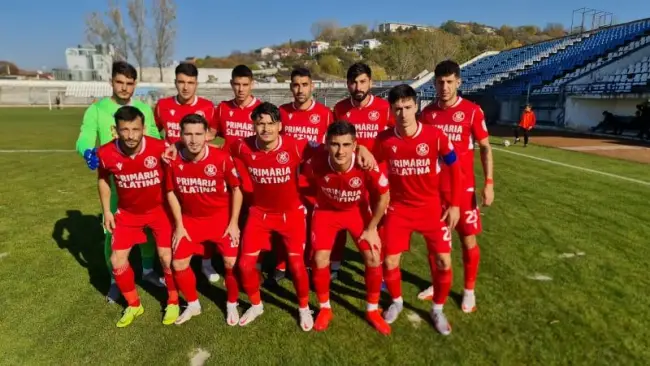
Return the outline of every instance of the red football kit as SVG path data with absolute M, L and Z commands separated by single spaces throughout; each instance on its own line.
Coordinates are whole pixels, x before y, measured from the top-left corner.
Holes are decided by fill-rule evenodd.
M 252 97 L 251 101 L 244 106 L 240 106 L 235 103 L 235 100 L 223 101 L 217 106 L 211 128 L 217 129 L 217 135 L 224 138 L 224 150 L 228 150 L 228 146 L 238 140 L 251 136 L 255 134 L 251 117 L 253 110 L 262 103 L 258 98 Z
M 100 147 L 97 154 L 100 161 L 98 172 L 99 176 L 107 180 L 113 177 L 118 197 L 117 211 L 114 215 L 116 226 L 114 230 L 111 245 L 113 250 L 127 250 L 137 244 L 146 242 L 147 238 L 144 229 L 149 226 L 153 233 L 158 246 L 164 248 L 171 247 L 172 228 L 169 214 L 165 207 L 166 202 L 163 189 L 164 179 L 164 169 L 161 159 L 166 146 L 164 141 L 144 136 L 141 143 L 141 150 L 133 156 L 125 155 L 116 139 Z
M 203 254 L 204 250 L 203 244 L 215 244 L 223 257 L 236 257 L 238 249 L 228 237 L 222 237 L 230 221 L 231 189 L 240 185 L 238 173 L 230 156 L 220 148 L 206 144 L 204 157 L 199 161 L 186 160 L 180 150 L 175 160 L 169 163 L 166 176 L 166 190 L 174 192 L 181 205 L 183 224 L 192 242 L 184 239 L 179 243 L 174 254 L 174 258 L 181 259 L 189 257 L 195 254 Z
M 209 100 L 196 96 L 192 102 L 187 104 L 180 104 L 175 96 L 160 99 L 156 105 L 154 112 L 155 122 L 159 130 L 165 130 L 165 139 L 169 144 L 173 144 L 180 140 L 180 122 L 183 117 L 192 114 L 197 114 L 205 117 L 209 124 L 213 123 L 215 112 L 214 104 Z
M 376 139 L 379 133 L 394 125 L 394 120 L 390 111 L 390 104 L 385 100 L 376 96 L 370 95 L 369 101 L 365 106 L 361 106 L 351 98 L 344 99 L 338 102 L 334 108 L 334 117 L 336 121 L 345 121 L 349 122 L 355 126 L 357 139 L 358 143 L 372 151 Z
M 233 157 L 240 160 L 247 169 L 253 184 L 252 200 L 243 236 L 242 253 L 239 264 L 242 281 L 242 286 L 248 295 L 251 303 L 255 305 L 261 302 L 259 290 L 259 277 L 256 269 L 257 257 L 254 253 L 271 249 L 271 233 L 276 231 L 281 237 L 289 257 L 288 261 L 297 295 L 300 308 L 308 307 L 309 295 L 309 281 L 303 258 L 306 235 L 305 209 L 301 201 L 298 186 L 298 170 L 306 153 L 311 154 L 311 147 L 307 140 L 297 140 L 291 137 L 279 135 L 278 145 L 270 151 L 262 150 L 257 143 L 257 136 L 252 136 L 236 142 L 231 146 L 231 153 Z
M 430 253 L 449 253 L 451 249 L 451 235 L 445 223 L 440 220 L 442 213 L 439 185 L 440 160 L 452 167 L 452 204 L 457 205 L 460 198 L 460 192 L 458 178 L 459 170 L 453 145 L 442 131 L 432 126 L 418 123 L 416 133 L 410 137 L 402 136 L 396 128 L 384 131 L 379 135 L 374 149 L 376 159 L 387 163 L 391 194 L 390 203 L 384 223 L 384 236 L 385 254 L 390 255 L 398 254 L 409 249 L 412 231 L 420 232 L 424 237 Z
M 217 131 L 217 135 L 224 139 L 223 149 L 229 152 L 229 146 L 237 141 L 255 134 L 253 123 L 251 116 L 254 109 L 262 103 L 258 98 L 252 97 L 251 101 L 244 106 L 240 106 L 235 103 L 235 100 L 223 101 L 217 106 L 213 123 L 211 127 Z M 235 159 L 235 165 L 241 176 L 242 189 L 249 194 L 252 190 L 252 183 L 246 170 L 239 160 Z
M 298 109 L 293 102 L 284 104 L 279 107 L 284 134 L 299 139 L 305 139 L 320 143 L 324 143 L 326 133 L 328 126 L 334 121 L 332 111 L 326 106 L 313 100 L 310 106 L 304 110 Z
M 329 153 L 325 151 L 320 151 L 305 164 L 304 174 L 316 192 L 316 203 L 312 219 L 312 228 L 311 235 L 313 251 L 332 250 L 337 233 L 341 230 L 348 230 L 358 245 L 360 251 L 370 250 L 367 242 L 358 243 L 358 239 L 371 218 L 371 213 L 367 198 L 369 190 L 378 195 L 388 192 L 389 183 L 387 177 L 377 170 L 364 170 L 357 166 L 355 155 L 349 169 L 344 172 L 339 172 L 332 166 Z
M 462 236 L 476 235 L 481 232 L 481 224 L 479 208 L 476 197 L 475 188 L 474 161 L 474 142 L 484 139 L 489 137 L 482 109 L 477 105 L 458 96 L 456 103 L 449 107 L 442 107 L 439 103 L 434 102 L 425 107 L 421 112 L 420 121 L 425 124 L 433 125 L 444 131 L 452 142 L 459 160 L 461 172 L 461 182 L 462 194 L 460 204 L 461 217 L 456 229 Z M 440 178 L 444 204 L 449 205 L 450 196 L 449 175 L 449 170 L 443 166 Z

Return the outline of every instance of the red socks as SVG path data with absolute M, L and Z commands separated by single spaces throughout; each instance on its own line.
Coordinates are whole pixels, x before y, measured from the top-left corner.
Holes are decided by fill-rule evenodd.
M 174 271 L 174 278 L 177 284 L 179 289 L 185 298 L 189 302 L 196 301 L 198 298 L 198 294 L 196 288 L 196 278 L 193 271 L 191 267 L 188 266 L 186 269 L 179 271 Z
M 239 296 L 239 292 L 238 283 L 234 273 L 234 268 L 225 268 L 225 284 L 227 295 L 227 302 L 232 303 L 236 303 Z
M 477 276 L 480 259 L 480 250 L 478 245 L 477 245 L 470 249 L 463 248 L 463 255 L 464 277 L 464 288 L 470 290 L 474 289 Z
M 329 301 L 330 285 L 330 269 L 329 265 L 323 268 L 318 268 L 314 265 L 312 272 L 313 272 L 313 281 L 314 287 L 319 303 L 325 303 Z
M 118 268 L 113 268 L 113 275 L 116 283 L 121 292 L 128 304 L 128 306 L 136 307 L 140 305 L 140 301 L 135 285 L 134 273 L 128 262 L 127 264 L 122 267 Z
M 163 268 L 165 283 L 167 289 L 168 295 L 167 305 L 179 305 L 179 297 L 178 293 L 172 272 L 171 268 Z
M 398 298 L 402 296 L 401 281 L 401 272 L 399 267 L 389 270 L 384 268 L 384 281 L 388 289 L 390 296 L 394 299 Z
M 433 303 L 436 305 L 444 305 L 449 294 L 451 288 L 452 282 L 452 272 L 451 268 L 446 270 L 442 269 L 438 269 L 436 263 L 435 256 L 431 255 L 429 256 L 429 260 L 433 283 L 434 291 Z
M 258 305 L 261 303 L 260 288 L 260 281 L 259 274 L 256 267 L 257 261 L 259 256 L 246 255 L 242 255 L 239 261 L 239 266 L 242 284 L 244 290 L 248 296 L 252 305 Z
M 375 305 L 379 303 L 381 289 L 382 279 L 382 266 L 370 267 L 366 266 L 365 273 L 366 297 L 367 303 Z
M 306 268 L 304 262 L 304 257 L 301 255 L 294 255 L 289 257 L 288 262 L 297 296 L 298 298 L 299 307 L 302 308 L 308 307 L 309 297 L 309 280 Z

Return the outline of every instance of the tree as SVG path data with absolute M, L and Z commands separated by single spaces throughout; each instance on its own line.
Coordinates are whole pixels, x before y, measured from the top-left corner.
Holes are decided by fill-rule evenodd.
M 419 50 L 420 62 L 417 63 L 417 68 L 416 73 L 424 69 L 433 70 L 438 63 L 447 59 L 454 59 L 458 56 L 461 46 L 460 37 L 445 32 L 436 30 L 431 32 L 417 32 L 418 36 L 415 40 Z
M 385 61 L 384 65 L 389 73 L 393 76 L 399 79 L 409 79 L 414 73 L 417 60 L 417 48 L 412 40 L 402 39 L 399 41 L 390 43 L 385 46 L 380 47 Z
M 463 31 L 463 30 L 456 22 L 452 20 L 449 20 L 441 24 L 440 29 L 446 32 L 457 35 L 462 35 Z
M 147 51 L 148 38 L 146 24 L 146 12 L 144 0 L 129 0 L 128 7 L 128 13 L 133 33 L 133 35 L 129 44 L 131 51 L 139 67 L 139 72 L 140 80 L 142 80 L 143 74 L 142 69 L 145 63 L 146 49 Z
M 176 8 L 174 0 L 154 0 L 153 15 L 154 22 L 152 32 L 152 43 L 155 62 L 159 69 L 160 73 L 160 81 L 163 82 L 163 68 L 165 64 L 172 56 L 175 42 L 176 30 L 175 24 L 176 16 Z
M 315 40 L 319 40 L 329 42 L 336 40 L 337 34 L 339 28 L 338 23 L 334 20 L 319 20 L 321 21 L 314 22 L 311 27 L 311 32 Z
M 336 56 L 327 54 L 329 55 L 324 55 L 320 57 L 319 61 L 319 65 L 322 72 L 332 75 L 337 76 L 341 76 L 343 73 L 343 69 L 339 61 Z
M 20 71 L 20 70 L 14 63 L 7 61 L 0 61 L 0 75 L 18 75 Z
M 384 67 L 381 66 L 376 64 L 370 64 L 369 66 L 371 67 L 373 80 L 377 80 L 380 81 L 385 80 L 389 80 L 389 76 Z
M 127 32 L 124 24 L 122 12 L 116 0 L 109 0 L 109 9 L 107 14 L 109 21 L 108 26 L 111 32 L 114 36 L 114 46 L 121 59 L 128 60 L 128 55 L 130 40 L 130 38 Z
M 567 33 L 564 28 L 564 26 L 560 23 L 548 23 L 544 29 L 543 32 L 544 33 L 552 38 L 555 38 L 564 37 Z

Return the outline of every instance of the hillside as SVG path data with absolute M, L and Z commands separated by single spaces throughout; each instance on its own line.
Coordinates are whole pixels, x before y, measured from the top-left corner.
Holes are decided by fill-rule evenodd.
M 236 51 L 226 57 L 215 57 L 191 58 L 201 67 L 229 68 L 242 63 L 250 66 L 254 69 L 276 67 L 287 70 L 297 66 L 307 66 L 317 77 L 325 79 L 327 75 L 341 78 L 350 64 L 362 60 L 371 64 L 377 80 L 412 78 L 424 69 L 432 70 L 435 64 L 445 59 L 453 59 L 461 63 L 485 51 L 509 49 L 567 35 L 562 24 L 551 23 L 542 29 L 534 25 L 514 26 L 504 25 L 496 27 L 475 23 L 462 23 L 450 20 L 437 27 L 430 27 L 426 30 L 410 29 L 387 32 L 372 31 L 365 24 L 356 24 L 346 27 L 341 27 L 334 21 L 322 21 L 314 23 L 311 30 L 315 41 L 327 42 L 330 47 L 312 56 L 309 55 L 310 40 L 288 41 L 282 44 L 270 46 L 250 52 Z M 374 48 L 360 47 L 359 41 L 375 38 L 380 45 Z M 286 78 L 287 72 L 276 74 L 278 81 Z

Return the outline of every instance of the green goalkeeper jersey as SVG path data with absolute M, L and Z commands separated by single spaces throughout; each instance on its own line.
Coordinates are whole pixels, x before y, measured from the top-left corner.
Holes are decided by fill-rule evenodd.
M 82 156 L 87 149 L 91 149 L 97 146 L 97 139 L 99 139 L 99 146 L 104 145 L 117 137 L 114 115 L 122 105 L 118 104 L 109 97 L 106 97 L 92 104 L 86 111 L 84 115 L 80 133 L 76 143 L 76 151 Z M 145 115 L 145 135 L 160 139 L 160 134 L 155 123 L 153 111 L 149 105 L 143 102 L 136 100 L 131 100 L 130 104 L 139 109 Z

